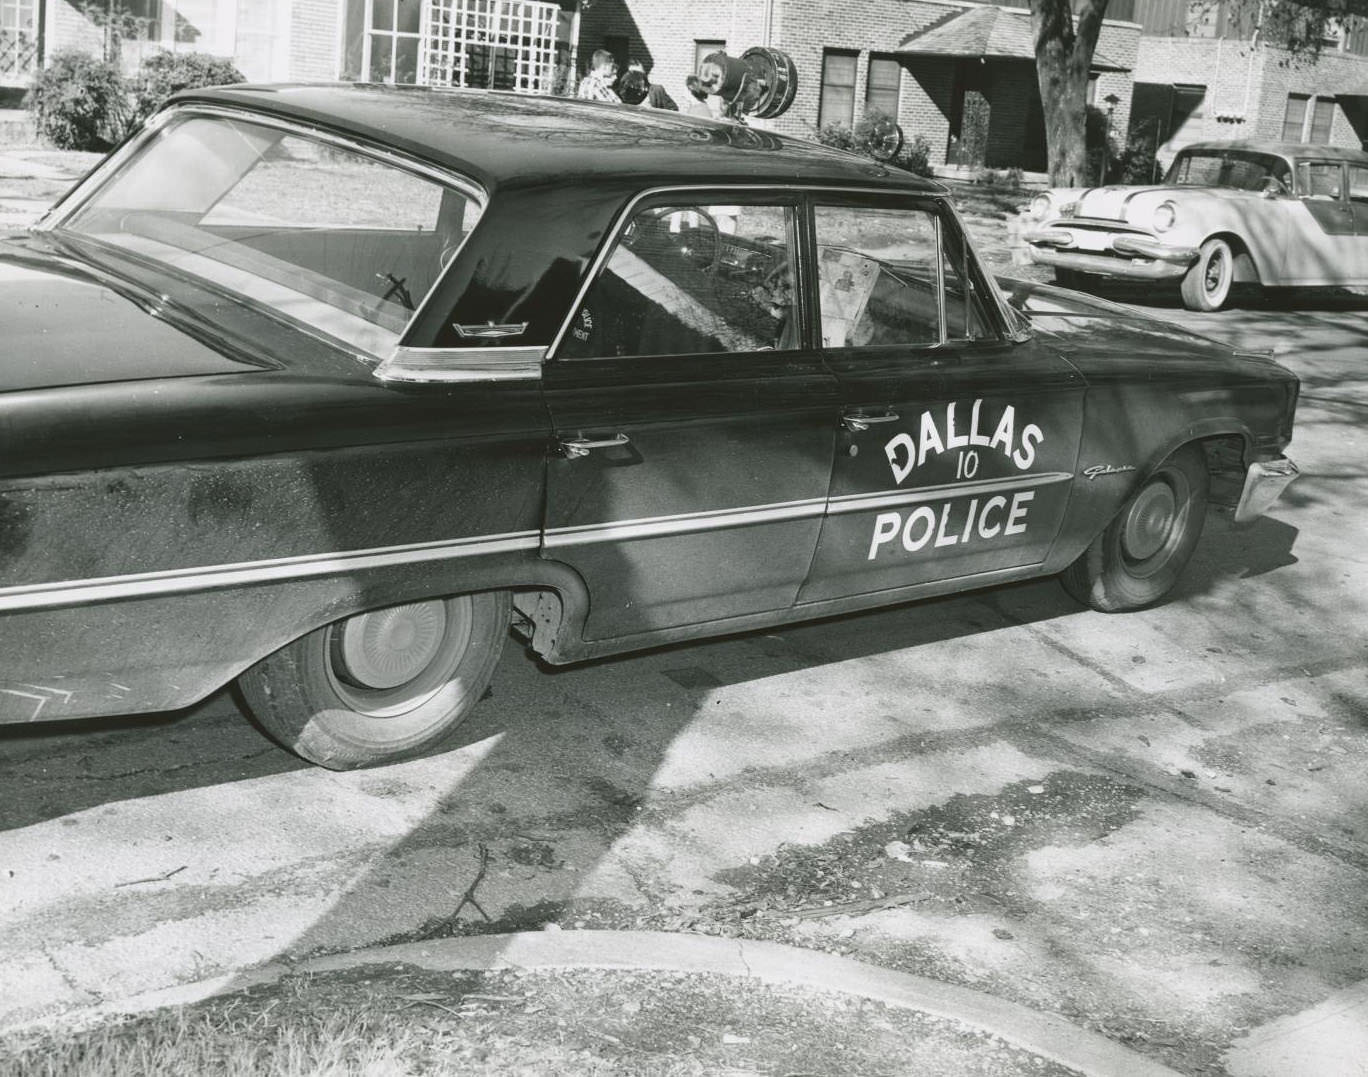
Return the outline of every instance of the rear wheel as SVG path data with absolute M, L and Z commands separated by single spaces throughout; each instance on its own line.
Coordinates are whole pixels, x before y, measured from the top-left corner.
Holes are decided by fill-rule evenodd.
M 1210 477 L 1200 446 L 1188 445 L 1171 454 L 1125 504 L 1117 516 L 1060 579 L 1073 598 L 1102 612 L 1116 612 L 1138 609 L 1158 601 L 1172 589 L 1196 547 L 1203 527 Z
M 1234 253 L 1229 242 L 1220 238 L 1212 238 L 1203 243 L 1197 259 L 1182 280 L 1181 293 L 1184 304 L 1189 310 L 1208 312 L 1220 310 L 1229 299 L 1234 276 Z
M 330 769 L 342 770 L 391 761 L 417 753 L 442 739 L 464 720 L 486 688 L 500 656 L 510 620 L 510 601 L 507 593 L 489 593 L 425 601 L 366 612 L 320 628 L 276 652 L 242 674 L 238 684 L 254 716 L 271 736 L 304 758 Z

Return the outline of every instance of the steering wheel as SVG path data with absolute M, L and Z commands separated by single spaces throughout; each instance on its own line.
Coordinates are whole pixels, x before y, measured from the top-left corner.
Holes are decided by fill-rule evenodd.
M 722 252 L 721 230 L 714 216 L 700 206 L 664 206 L 646 210 L 633 219 L 624 231 L 622 245 L 632 250 L 647 244 L 647 249 L 657 251 L 672 250 L 701 272 L 711 272 L 721 260 Z M 678 213 L 681 218 L 678 230 L 672 230 L 670 217 Z M 685 229 L 683 220 L 688 217 L 696 218 L 699 223 Z

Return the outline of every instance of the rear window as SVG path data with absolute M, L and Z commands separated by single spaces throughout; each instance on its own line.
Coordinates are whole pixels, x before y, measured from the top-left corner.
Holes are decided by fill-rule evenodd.
M 247 301 L 279 318 L 375 358 L 391 353 L 414 312 L 479 217 L 484 201 L 477 187 L 446 184 L 425 173 L 324 140 L 241 119 L 191 114 L 166 124 L 59 228 L 59 232 L 82 236 Z

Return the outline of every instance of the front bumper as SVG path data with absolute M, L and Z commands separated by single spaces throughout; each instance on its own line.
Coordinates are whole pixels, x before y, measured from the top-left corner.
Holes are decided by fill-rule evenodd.
M 1074 230 L 1055 226 L 1043 226 L 1026 230 L 1022 236 L 1033 262 L 1087 273 L 1141 280 L 1167 280 L 1182 277 L 1197 259 L 1200 252 L 1195 248 L 1167 245 L 1152 236 L 1129 232 L 1111 233 L 1088 232 L 1090 243 L 1080 247 Z
M 1244 523 L 1259 517 L 1273 504 L 1283 491 L 1300 474 L 1295 464 L 1286 456 L 1267 461 L 1255 461 L 1247 470 L 1244 485 L 1234 516 L 1235 523 Z

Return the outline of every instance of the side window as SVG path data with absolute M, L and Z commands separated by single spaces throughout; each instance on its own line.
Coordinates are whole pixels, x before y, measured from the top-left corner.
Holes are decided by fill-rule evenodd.
M 819 205 L 815 212 L 822 345 L 831 348 L 895 345 L 935 345 L 946 339 L 977 338 L 986 334 L 982 307 L 966 276 L 968 255 L 960 243 L 957 250 L 945 245 L 938 216 L 925 210 Z
M 792 208 L 780 206 L 677 203 L 638 210 L 619 236 L 616 246 L 576 312 L 560 349 L 568 357 L 612 357 L 746 352 L 798 348 L 801 326 L 793 300 L 795 215 Z
M 1349 196 L 1352 201 L 1363 203 L 1368 203 L 1368 166 L 1358 165 L 1349 165 Z
M 1340 199 L 1342 190 L 1342 165 L 1338 162 L 1298 162 L 1299 188 L 1302 196 L 1319 199 Z

